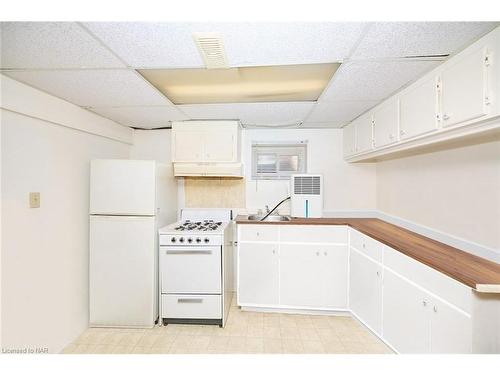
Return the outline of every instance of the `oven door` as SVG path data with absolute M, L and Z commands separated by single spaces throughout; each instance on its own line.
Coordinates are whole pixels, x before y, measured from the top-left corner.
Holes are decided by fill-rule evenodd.
M 172 246 L 160 246 L 161 282 L 161 289 L 162 293 L 194 294 L 221 294 L 221 246 L 184 246 L 180 247 Z

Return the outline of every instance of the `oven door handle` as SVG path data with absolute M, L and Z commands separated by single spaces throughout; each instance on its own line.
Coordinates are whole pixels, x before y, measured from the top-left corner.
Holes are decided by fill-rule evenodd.
M 166 254 L 169 255 L 184 255 L 203 254 L 210 255 L 212 254 L 212 250 L 166 250 Z
M 203 301 L 203 299 L 201 298 L 178 298 L 177 301 L 179 303 L 202 303 Z

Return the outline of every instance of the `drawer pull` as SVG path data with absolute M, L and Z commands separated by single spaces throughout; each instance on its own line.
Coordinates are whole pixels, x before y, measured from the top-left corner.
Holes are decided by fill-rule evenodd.
M 178 298 L 177 301 L 179 303 L 202 303 L 203 301 L 203 299 L 199 298 Z
M 168 250 L 167 249 L 166 254 L 187 255 L 200 254 L 204 254 L 208 255 L 212 254 L 212 250 Z

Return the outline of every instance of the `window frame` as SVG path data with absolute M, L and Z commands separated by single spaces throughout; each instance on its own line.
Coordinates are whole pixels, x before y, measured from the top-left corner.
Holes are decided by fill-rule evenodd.
M 303 174 L 307 173 L 308 149 L 308 141 L 291 141 L 289 142 L 253 142 L 251 148 L 252 157 L 251 159 L 252 163 L 251 168 L 251 180 L 288 180 L 292 174 Z M 290 152 L 279 152 L 281 147 L 281 149 L 292 148 L 297 148 L 297 153 L 293 154 L 298 156 L 298 167 L 296 171 L 281 171 L 279 168 L 280 158 L 283 156 L 291 155 Z M 258 164 L 257 161 L 259 155 L 266 155 L 264 154 L 272 155 L 276 155 L 276 174 L 267 174 L 257 171 Z

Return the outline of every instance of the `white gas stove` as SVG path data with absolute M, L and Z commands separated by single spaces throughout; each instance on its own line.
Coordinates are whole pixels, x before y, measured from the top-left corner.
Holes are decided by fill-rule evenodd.
M 211 209 L 182 209 L 181 214 L 181 220 L 159 230 L 160 258 L 160 323 L 189 323 L 218 324 L 223 326 L 227 317 L 232 295 L 229 288 L 232 278 L 232 256 L 233 252 L 232 229 L 229 224 L 231 220 L 231 210 Z

